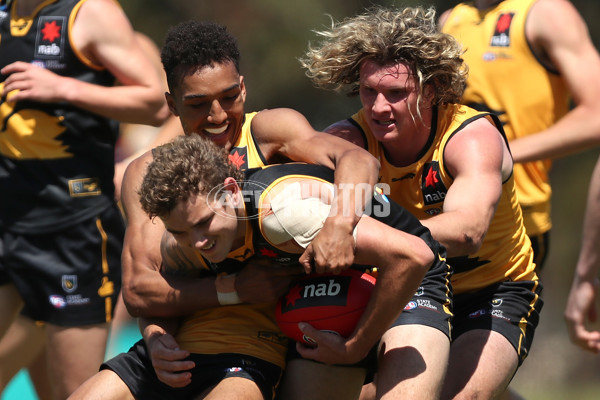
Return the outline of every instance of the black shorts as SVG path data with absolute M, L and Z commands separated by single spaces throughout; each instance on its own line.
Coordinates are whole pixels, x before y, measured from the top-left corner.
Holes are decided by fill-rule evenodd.
M 520 365 L 527 356 L 532 344 L 534 333 L 539 321 L 539 314 L 543 306 L 543 301 L 540 296 L 542 291 L 542 284 L 538 281 L 505 281 L 487 287 L 479 291 L 454 295 L 454 301 L 453 340 L 469 330 L 480 329 L 490 330 L 502 334 L 514 347 L 518 355 Z
M 18 290 L 25 304 L 22 314 L 34 320 L 47 322 L 59 326 L 80 326 L 108 322 L 112 319 L 115 304 L 121 288 L 121 256 L 125 225 L 117 205 L 104 210 L 97 216 L 60 231 L 40 235 L 30 234 L 25 235 L 2 231 L 0 238 L 0 284 L 13 283 Z
M 437 262 L 426 274 L 420 286 L 392 326 L 409 325 L 422 325 L 436 328 L 445 334 L 450 340 L 453 308 L 453 302 L 452 289 L 450 281 L 452 274 L 452 268 L 445 262 Z
M 158 380 L 143 340 L 139 340 L 127 353 L 122 353 L 102 364 L 99 370 L 108 369 L 116 373 L 128 387 L 135 398 L 147 400 L 162 400 L 166 399 L 175 400 L 188 400 L 217 384 L 224 379 L 234 377 L 240 377 L 248 379 L 256 383 L 266 400 L 273 399 L 282 375 L 282 369 L 276 365 L 254 357 L 240 354 L 221 354 L 211 355 L 191 354 L 187 359 L 195 362 L 195 367 L 189 371 L 192 375 L 192 383 L 182 388 L 173 388 Z

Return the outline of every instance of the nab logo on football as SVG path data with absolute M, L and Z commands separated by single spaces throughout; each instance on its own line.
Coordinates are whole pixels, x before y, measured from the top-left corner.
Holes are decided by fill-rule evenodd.
M 289 311 L 308 307 L 323 306 L 346 306 L 348 290 L 352 277 L 348 276 L 324 276 L 298 282 L 287 294 L 281 304 L 281 313 L 283 314 Z

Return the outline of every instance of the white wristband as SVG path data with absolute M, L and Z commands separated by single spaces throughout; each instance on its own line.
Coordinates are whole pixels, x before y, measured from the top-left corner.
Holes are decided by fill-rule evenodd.
M 231 305 L 238 304 L 242 302 L 238 295 L 237 291 L 235 289 L 235 282 L 236 274 L 230 274 L 228 275 L 218 275 L 216 278 L 215 283 L 218 301 L 220 305 Z

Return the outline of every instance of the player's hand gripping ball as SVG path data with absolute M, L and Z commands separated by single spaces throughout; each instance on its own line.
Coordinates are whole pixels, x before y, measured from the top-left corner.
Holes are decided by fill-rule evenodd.
M 295 285 L 279 300 L 276 310 L 276 321 L 282 332 L 291 339 L 311 346 L 315 343 L 310 337 L 304 336 L 297 326 L 299 322 L 307 322 L 316 329 L 337 334 L 345 338 L 352 334 L 370 299 L 376 281 L 373 276 L 358 270 L 348 269 L 337 275 L 333 274 L 311 274 L 297 281 Z

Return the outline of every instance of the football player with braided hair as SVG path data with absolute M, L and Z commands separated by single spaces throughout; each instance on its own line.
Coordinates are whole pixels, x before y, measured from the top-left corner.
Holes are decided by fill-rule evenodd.
M 454 274 L 451 281 L 454 293 L 454 302 L 451 341 L 447 332 L 431 327 L 427 334 L 415 335 L 411 324 L 395 326 L 382 339 L 379 364 L 389 367 L 379 369 L 373 385 L 365 385 L 364 398 L 382 398 L 392 386 L 407 398 L 418 398 L 425 387 L 443 398 L 495 398 L 502 394 L 529 351 L 542 305 L 540 294 L 542 288 L 536 275 L 531 244 L 525 232 L 522 215 L 515 193 L 512 158 L 497 116 L 457 104 L 461 97 L 466 77 L 461 46 L 451 36 L 437 31 L 435 10 L 418 7 L 392 8 L 374 7 L 357 16 L 334 24 L 330 29 L 318 32 L 321 41 L 311 44 L 301 61 L 313 83 L 319 87 L 348 91 L 360 97 L 362 107 L 350 118 L 331 124 L 326 131 L 355 143 L 371 152 L 381 162 L 380 181 L 390 185 L 390 198 L 413 213 L 446 248 Z M 408 360 L 404 348 L 415 350 Z M 449 363 L 441 355 L 449 353 Z

